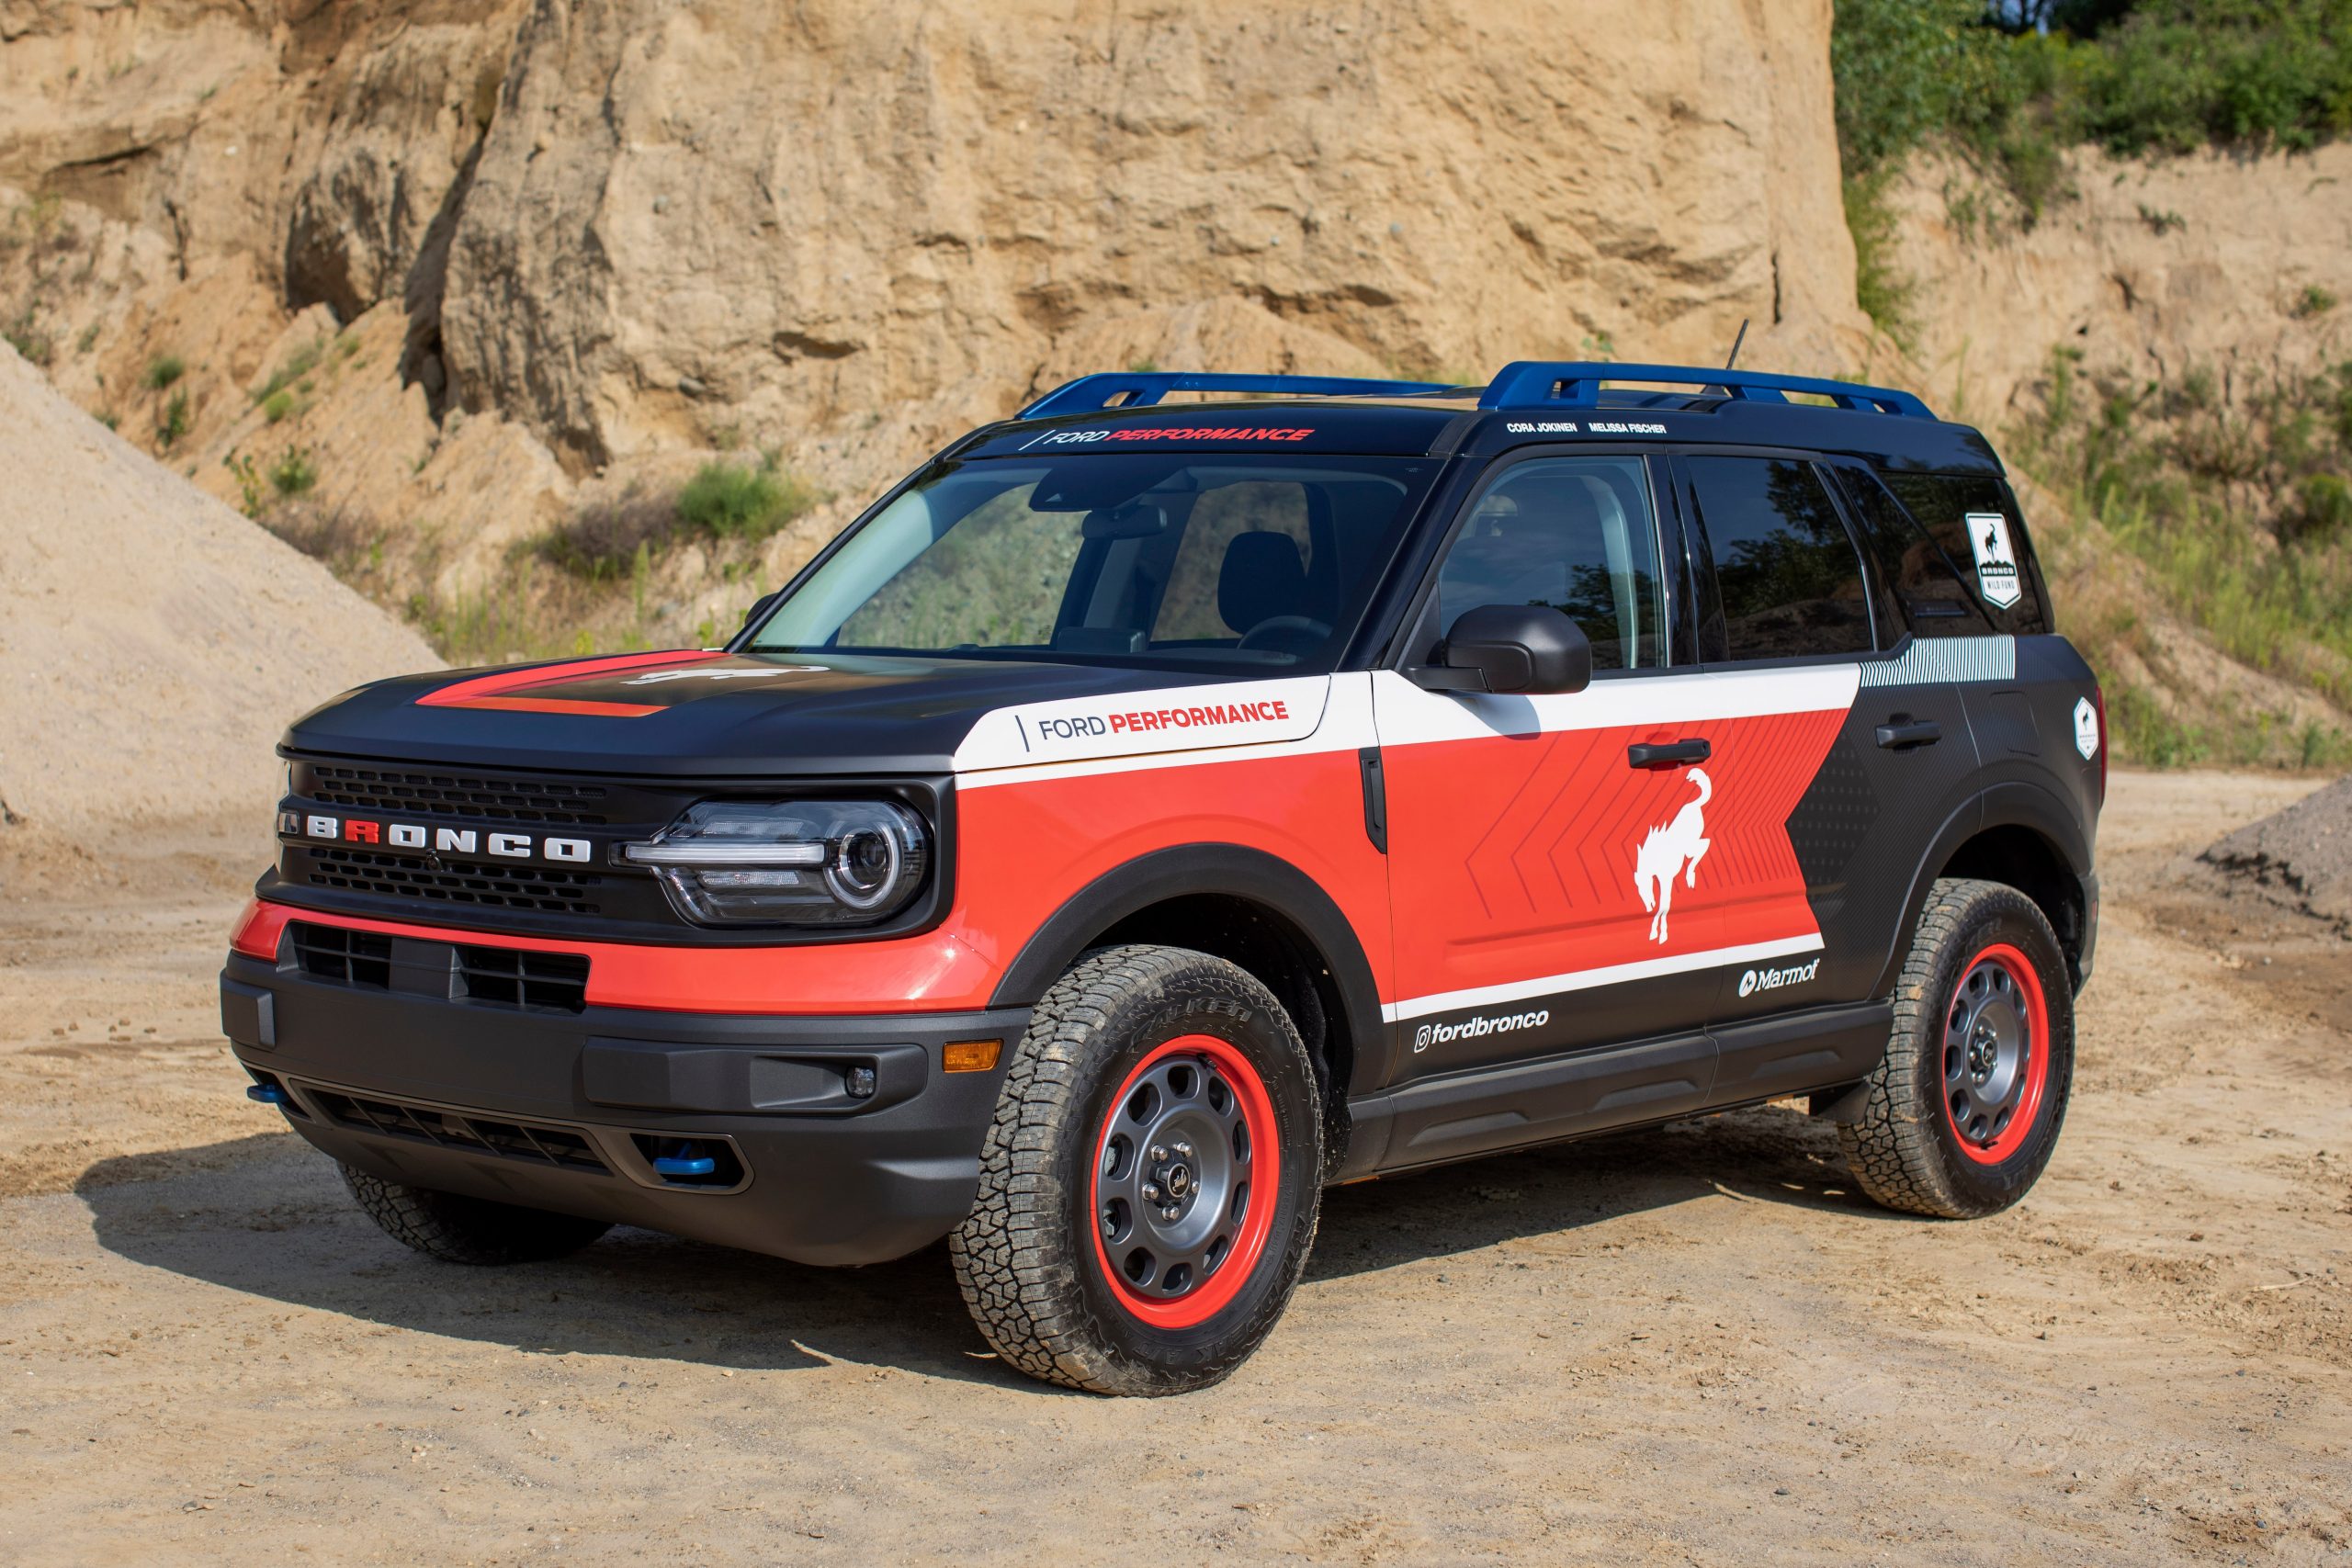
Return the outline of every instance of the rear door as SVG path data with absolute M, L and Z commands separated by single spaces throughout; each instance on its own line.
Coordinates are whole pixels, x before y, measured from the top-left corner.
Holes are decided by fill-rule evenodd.
M 1911 635 L 1901 593 L 1936 602 L 1925 619 L 1947 625 L 1947 600 L 1917 563 L 1906 583 L 1894 581 L 1891 558 L 1835 467 L 1800 455 L 1690 455 L 1677 462 L 1700 571 L 1701 654 L 1711 670 L 1813 679 L 1824 669 L 1846 669 L 1852 698 L 1781 820 L 1822 944 L 1804 962 L 1749 964 L 1724 973 L 1712 1014 L 1724 1049 L 1714 1099 L 1725 1102 L 1828 1082 L 1838 1065 L 1787 1032 L 1740 1029 L 1747 1020 L 1867 1001 L 1877 991 L 1921 857 L 1947 813 L 1966 802 L 1977 759 L 1951 659 Z M 1884 1031 L 1864 1028 L 1847 1043 L 1860 1055 L 1873 1055 Z
M 1856 682 L 1852 662 L 1794 670 L 1708 671 L 1693 663 L 1684 607 L 1689 564 L 1678 528 L 1661 521 L 1656 465 L 1639 457 L 1554 454 L 1498 462 L 1467 504 L 1413 621 L 1400 663 L 1424 663 L 1439 630 L 1480 604 L 1555 604 L 1581 624 L 1595 650 L 1595 680 L 1584 693 L 1532 696 L 1426 692 L 1393 670 L 1375 676 L 1374 706 L 1385 779 L 1397 979 L 1387 1010 L 1401 1027 L 1405 1078 L 1668 1036 L 1696 1038 L 1703 1061 L 1679 1048 L 1657 1057 L 1673 1066 L 1652 1089 L 1625 1085 L 1619 1121 L 1670 1114 L 1706 1097 L 1713 1047 L 1701 1037 L 1725 967 L 1815 954 L 1822 942 L 1783 825 L 1845 719 Z

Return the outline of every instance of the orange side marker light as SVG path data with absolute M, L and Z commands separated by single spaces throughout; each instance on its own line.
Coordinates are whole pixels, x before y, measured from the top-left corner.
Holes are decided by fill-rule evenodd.
M 942 1060 L 943 1070 L 947 1073 L 981 1072 L 992 1070 L 998 1063 L 1002 1043 L 1001 1039 L 989 1039 L 947 1043 L 943 1048 Z

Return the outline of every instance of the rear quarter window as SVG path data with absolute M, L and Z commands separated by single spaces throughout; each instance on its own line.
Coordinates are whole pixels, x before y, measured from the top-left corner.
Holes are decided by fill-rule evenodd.
M 1919 527 L 1876 476 L 1860 463 L 1841 462 L 1835 466 L 1837 476 L 1873 555 L 1904 626 L 1915 637 L 1984 636 L 1994 630 L 1987 612 L 1979 604 L 1972 578 L 1965 578 L 1945 551 Z
M 1880 475 L 1919 528 L 1940 548 L 1965 581 L 1996 629 L 2022 636 L 2044 633 L 2052 629 L 2041 574 L 2012 493 L 2004 482 L 1991 476 L 1883 471 Z

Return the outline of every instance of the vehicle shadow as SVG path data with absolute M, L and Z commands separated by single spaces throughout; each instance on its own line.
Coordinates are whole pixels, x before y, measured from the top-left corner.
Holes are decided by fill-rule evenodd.
M 851 1269 L 817 1269 L 627 1227 L 565 1260 L 481 1270 L 435 1262 L 394 1244 L 355 1207 L 331 1164 L 296 1139 L 276 1133 L 198 1147 L 98 1161 L 75 1182 L 102 1247 L 129 1260 L 243 1293 L 406 1329 L 544 1354 L 610 1355 L 767 1371 L 814 1368 L 842 1360 L 960 1380 L 1034 1388 L 992 1357 L 970 1324 L 941 1245 L 895 1262 Z M 1832 1129 L 1792 1111 L 1767 1108 L 1502 1156 L 1329 1191 L 1309 1280 L 1341 1279 L 1721 1195 L 1808 1207 L 1863 1208 L 1845 1177 Z

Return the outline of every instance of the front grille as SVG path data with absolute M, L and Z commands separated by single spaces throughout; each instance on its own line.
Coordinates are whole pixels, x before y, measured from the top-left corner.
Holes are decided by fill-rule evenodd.
M 341 1125 L 391 1137 L 481 1153 L 569 1170 L 607 1175 L 612 1171 L 584 1135 L 575 1130 L 541 1123 L 518 1122 L 371 1097 L 360 1097 L 305 1085 L 303 1093 L 330 1120 Z
M 594 916 L 601 912 L 594 894 L 604 879 L 595 874 L 549 868 L 446 861 L 439 869 L 413 857 L 341 848 L 304 846 L 312 862 L 306 877 L 311 886 L 467 906 Z
M 377 933 L 304 922 L 293 922 L 289 929 L 292 949 L 300 967 L 309 976 L 341 984 L 382 989 L 390 987 L 390 938 Z
M 401 817 L 461 817 L 565 825 L 599 825 L 605 823 L 605 787 L 596 784 L 491 777 L 460 773 L 416 772 L 322 763 L 310 765 L 312 798 L 325 804 Z
M 576 1014 L 583 1012 L 590 961 L 583 955 L 463 944 L 457 946 L 458 984 L 464 998 L 474 1001 Z

